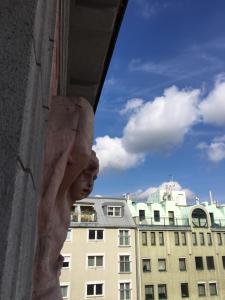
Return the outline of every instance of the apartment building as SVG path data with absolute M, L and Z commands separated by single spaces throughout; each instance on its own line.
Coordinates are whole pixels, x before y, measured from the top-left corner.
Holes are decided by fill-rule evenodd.
M 137 254 L 137 284 L 138 290 L 137 299 L 141 300 L 160 299 L 180 300 L 185 298 L 190 300 L 203 299 L 225 299 L 225 206 L 220 206 L 213 200 L 199 204 L 198 202 L 194 205 L 187 205 L 186 200 L 185 192 L 172 190 L 169 186 L 166 190 L 159 190 L 149 196 L 147 202 L 141 203 L 137 203 L 128 199 L 128 205 L 137 226 L 136 240 Z
M 68 232 L 67 239 L 64 245 L 62 252 L 64 259 L 60 280 L 61 290 L 63 299 L 74 300 L 90 299 L 125 300 L 135 300 L 137 295 L 136 282 L 136 266 L 135 225 L 125 199 L 115 198 L 89 198 L 77 202 L 72 210 L 71 219 L 71 226 Z

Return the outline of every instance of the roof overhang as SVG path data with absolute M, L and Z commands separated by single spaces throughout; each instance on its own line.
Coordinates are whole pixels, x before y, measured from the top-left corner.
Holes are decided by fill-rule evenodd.
M 116 40 L 127 4 L 127 0 L 61 0 L 61 6 L 60 57 L 60 69 L 59 92 L 61 96 L 81 96 L 86 98 L 93 107 L 94 111 L 96 110 L 103 85 L 112 55 Z

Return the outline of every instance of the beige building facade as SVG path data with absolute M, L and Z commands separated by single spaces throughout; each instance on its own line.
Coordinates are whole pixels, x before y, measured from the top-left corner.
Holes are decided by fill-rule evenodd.
M 157 193 L 145 203 L 139 203 L 128 201 L 129 206 L 137 225 L 137 231 L 136 235 L 137 239 L 137 280 L 138 292 L 137 299 L 144 300 L 157 299 L 168 299 L 173 300 L 190 299 L 194 300 L 199 299 L 225 299 L 225 224 L 224 211 L 225 207 L 213 202 L 186 206 L 186 201 L 185 194 L 180 193 L 180 195 L 171 191 L 168 198 L 168 191 L 160 192 L 157 199 Z
M 135 225 L 128 209 L 125 199 L 113 199 L 93 198 L 83 201 L 79 201 L 76 205 L 72 214 L 71 225 L 67 238 L 62 251 L 64 259 L 60 282 L 63 299 L 73 300 L 90 299 L 125 300 L 130 299 L 135 300 L 137 295 L 136 284 L 136 258 L 135 235 Z

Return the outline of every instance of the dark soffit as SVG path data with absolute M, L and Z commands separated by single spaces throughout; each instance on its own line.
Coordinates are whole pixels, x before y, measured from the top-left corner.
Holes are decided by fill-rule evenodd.
M 94 111 L 96 111 L 103 85 L 113 52 L 121 24 L 127 4 L 127 0 L 71 0 L 69 9 L 67 8 L 69 16 L 69 21 L 66 12 L 62 18 L 62 23 L 67 24 L 67 30 L 60 34 L 65 38 L 61 40 L 61 61 L 63 55 L 63 63 L 61 63 L 60 81 L 61 89 L 61 94 L 69 96 L 81 96 L 86 98 L 93 107 Z M 65 41 L 69 42 L 65 46 Z

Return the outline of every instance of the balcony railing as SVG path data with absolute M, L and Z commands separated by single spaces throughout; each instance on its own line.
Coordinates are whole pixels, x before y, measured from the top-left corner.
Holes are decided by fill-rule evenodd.
M 79 214 L 75 214 L 71 216 L 71 221 L 74 222 L 97 222 L 97 217 L 96 213 L 89 214 L 87 213 L 83 213 Z
M 212 223 L 211 227 L 214 228 L 224 228 L 225 226 L 225 219 L 215 219 Z
M 157 226 L 190 226 L 188 218 L 174 218 L 162 217 L 158 220 L 155 220 L 154 217 L 150 218 L 144 218 L 134 217 L 134 220 L 136 224 L 146 226 L 146 225 Z

